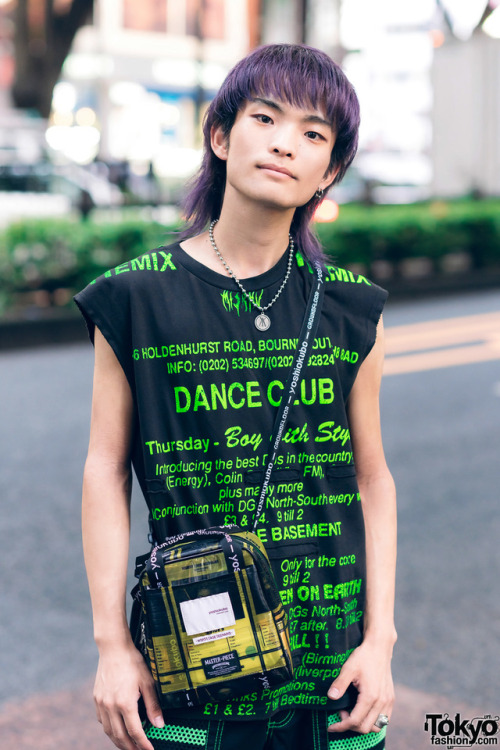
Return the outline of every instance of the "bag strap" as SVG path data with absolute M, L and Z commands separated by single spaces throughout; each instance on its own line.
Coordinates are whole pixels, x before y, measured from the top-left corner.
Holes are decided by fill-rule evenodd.
M 323 270 L 319 262 L 315 262 L 316 282 L 312 284 L 299 336 L 298 343 L 278 411 L 276 415 L 270 440 L 272 448 L 272 454 L 266 468 L 252 527 L 252 532 L 254 532 L 262 512 L 269 485 L 269 483 L 279 447 L 293 401 L 300 381 L 302 368 L 307 361 L 316 333 L 319 323 L 324 295 Z M 148 517 L 149 527 L 148 541 L 153 546 L 157 545 L 155 538 L 152 518 L 150 513 Z M 143 555 L 144 562 L 147 556 Z M 288 393 L 288 397 L 284 394 Z
M 315 263 L 316 283 L 312 284 L 307 306 L 303 320 L 297 347 L 277 414 L 275 418 L 272 434 L 270 439 L 272 452 L 266 468 L 252 527 L 252 532 L 255 532 L 258 521 L 262 513 L 274 465 L 292 404 L 295 399 L 302 372 L 302 368 L 307 362 L 319 323 L 324 295 L 323 270 L 319 263 Z
M 234 570 L 241 570 L 245 567 L 240 546 L 233 543 L 231 532 L 240 531 L 239 526 L 234 526 L 215 527 L 190 531 L 168 538 L 160 544 L 155 545 L 150 553 L 137 559 L 136 564 L 140 566 L 138 571 L 136 566 L 136 577 L 141 574 L 143 567 L 145 567 L 151 585 L 155 582 L 155 588 L 168 587 L 168 582 L 163 561 L 163 552 L 180 542 L 185 541 L 197 540 L 205 538 L 217 538 L 230 568 Z

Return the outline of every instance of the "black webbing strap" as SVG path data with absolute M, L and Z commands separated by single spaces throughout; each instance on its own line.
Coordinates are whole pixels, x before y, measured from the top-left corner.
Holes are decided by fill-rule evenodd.
M 234 545 L 231 535 L 231 531 L 240 531 L 238 526 L 225 526 L 223 527 L 214 527 L 187 532 L 167 538 L 163 543 L 156 545 L 146 557 L 144 562 L 150 584 L 154 587 L 167 587 L 168 583 L 163 560 L 163 552 L 180 542 L 210 538 L 214 538 L 218 540 L 227 562 L 228 570 L 242 570 L 244 566 L 241 549 L 238 545 Z
M 262 512 L 274 465 L 292 404 L 295 399 L 303 368 L 307 361 L 319 323 L 324 293 L 323 271 L 319 263 L 315 263 L 316 283 L 312 285 L 295 355 L 276 417 L 271 438 L 271 455 L 266 468 L 253 523 L 252 532 L 254 532 Z
M 252 532 L 254 532 L 263 509 L 273 469 L 291 407 L 296 396 L 303 368 L 307 362 L 320 320 L 324 292 L 323 271 L 320 264 L 315 263 L 316 279 L 312 285 L 299 336 L 297 347 L 278 411 L 276 415 L 270 440 L 272 453 L 266 468 L 253 523 Z M 150 582 L 156 580 L 158 585 L 167 585 L 164 566 L 155 562 L 158 551 L 162 551 L 180 541 L 189 540 L 190 537 L 211 536 L 218 537 L 226 557 L 237 554 L 237 564 L 243 568 L 243 562 L 240 558 L 238 548 L 233 548 L 230 533 L 231 527 L 204 529 L 167 538 L 162 544 L 155 544 L 154 540 L 152 519 L 149 515 L 150 541 L 154 546 L 150 554 L 136 558 L 136 574 L 137 578 L 145 563 Z

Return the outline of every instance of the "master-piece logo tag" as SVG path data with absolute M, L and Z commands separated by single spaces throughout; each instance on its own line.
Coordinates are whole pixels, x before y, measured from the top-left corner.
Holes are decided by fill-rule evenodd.
M 228 591 L 221 593 L 186 601 L 180 603 L 180 607 L 184 624 L 186 634 L 190 636 L 230 627 L 235 625 L 235 617 Z M 230 633 L 221 633 L 216 635 L 222 637 L 228 637 Z M 201 643 L 205 639 L 199 639 Z M 235 635 L 233 631 L 230 635 Z
M 217 679 L 242 671 L 237 651 L 231 651 L 226 653 L 217 655 L 213 657 L 205 658 L 201 659 L 203 666 L 204 672 L 207 679 Z

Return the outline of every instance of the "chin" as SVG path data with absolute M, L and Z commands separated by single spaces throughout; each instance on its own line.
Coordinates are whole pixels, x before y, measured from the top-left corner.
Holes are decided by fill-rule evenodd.
M 252 204 L 259 204 L 263 209 L 282 211 L 294 210 L 301 203 L 296 203 L 297 198 L 286 194 L 286 190 L 283 189 L 283 186 L 265 186 L 260 189 L 255 185 L 252 190 L 238 189 L 235 185 L 235 190 L 239 193 L 240 197 Z M 305 198 L 306 203 L 310 198 Z M 298 200 L 303 200 L 299 196 Z
M 291 204 L 290 202 L 284 201 L 279 201 L 275 199 L 267 199 L 267 201 L 265 197 L 259 196 L 258 202 L 262 207 L 267 209 L 281 212 L 295 210 L 296 206 L 295 203 Z
M 261 190 L 253 196 L 253 199 L 261 204 L 271 208 L 286 210 L 295 209 L 297 205 L 296 198 L 286 195 L 284 191 L 272 190 Z

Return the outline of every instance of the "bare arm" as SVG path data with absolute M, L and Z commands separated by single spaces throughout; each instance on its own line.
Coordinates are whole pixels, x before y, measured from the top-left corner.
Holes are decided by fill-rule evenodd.
M 391 715 L 394 696 L 390 665 L 396 634 L 394 623 L 394 605 L 396 550 L 396 494 L 393 480 L 385 460 L 380 427 L 379 396 L 384 354 L 383 325 L 381 320 L 378 327 L 376 343 L 360 369 L 349 398 L 348 409 L 355 462 L 366 532 L 367 587 L 364 639 L 360 647 L 353 652 L 329 690 L 330 698 L 340 697 L 351 682 L 359 689 L 359 699 L 351 714 L 341 711 L 342 721 L 333 726 L 335 731 L 353 730 L 366 733 L 376 730 L 373 725 L 380 713 Z
M 82 526 L 84 554 L 93 611 L 94 635 L 99 651 L 99 663 L 94 692 L 98 720 L 117 747 L 128 750 L 139 747 L 145 750 L 152 750 L 152 744 L 147 740 L 140 722 L 137 705 L 139 694 L 143 695 L 150 720 L 157 725 L 162 725 L 161 712 L 155 695 L 153 682 L 141 655 L 132 642 L 126 618 L 126 578 L 129 548 L 131 468 L 129 459 L 133 416 L 133 402 L 128 381 L 112 349 L 97 328 L 95 334 L 95 362 L 90 439 L 84 474 L 82 504 Z

